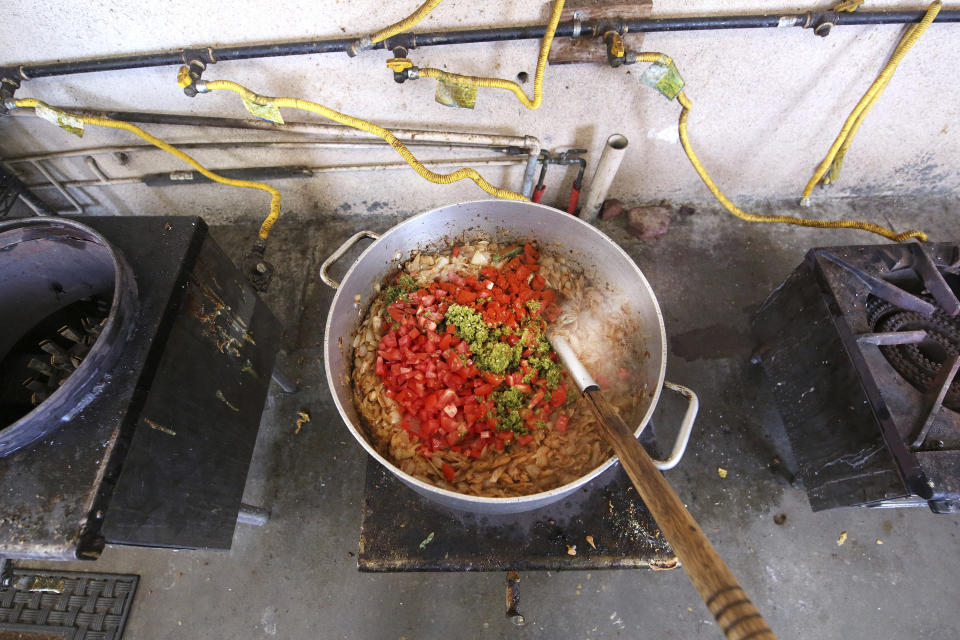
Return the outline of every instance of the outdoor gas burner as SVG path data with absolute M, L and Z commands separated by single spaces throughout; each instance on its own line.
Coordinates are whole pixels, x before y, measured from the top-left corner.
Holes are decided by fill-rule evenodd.
M 770 295 L 753 317 L 753 329 L 761 344 L 754 361 L 762 364 L 785 427 L 813 510 L 844 506 L 894 507 L 927 505 L 936 513 L 960 513 L 960 323 L 960 247 L 957 243 L 903 244 L 812 249 L 801 265 Z
M 196 217 L 117 216 L 84 218 L 82 222 L 63 218 L 25 218 L 0 223 L 0 558 L 95 559 L 107 543 L 182 548 L 229 549 L 239 514 L 254 522 L 259 518 L 240 503 L 281 336 L 279 322 Z

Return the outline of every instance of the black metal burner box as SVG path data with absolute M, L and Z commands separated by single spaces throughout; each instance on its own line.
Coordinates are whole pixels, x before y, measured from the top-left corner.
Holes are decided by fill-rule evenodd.
M 278 321 L 212 238 L 200 217 L 86 217 L 78 220 L 96 231 L 124 255 L 136 278 L 138 307 L 135 329 L 102 392 L 70 420 L 33 444 L 0 458 L 0 557 L 70 559 L 96 557 L 106 542 L 150 546 L 226 549 L 230 546 L 281 334 Z
M 760 345 L 754 360 L 761 363 L 787 433 L 813 510 L 844 506 L 928 506 L 936 513 L 960 512 L 960 366 L 960 248 L 957 243 L 903 244 L 814 249 L 761 306 L 752 320 Z

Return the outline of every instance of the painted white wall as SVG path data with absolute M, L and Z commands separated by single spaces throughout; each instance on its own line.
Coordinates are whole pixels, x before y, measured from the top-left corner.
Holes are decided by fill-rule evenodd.
M 676 59 L 694 106 L 690 121 L 691 137 L 701 158 L 728 196 L 746 201 L 797 197 L 846 117 L 891 54 L 904 28 L 897 26 L 839 27 L 825 40 L 799 28 L 652 34 L 646 37 L 644 50 L 661 50 Z M 334 54 L 219 63 L 204 77 L 234 79 L 263 94 L 302 96 L 384 125 L 535 135 L 549 148 L 586 147 L 593 162 L 607 135 L 616 132 L 628 136 L 631 148 L 610 193 L 629 200 L 701 201 L 711 198 L 682 153 L 676 134 L 678 107 L 636 81 L 643 65 L 618 69 L 584 65 L 556 66 L 547 70 L 543 107 L 529 112 L 507 92 L 482 89 L 475 110 L 454 110 L 433 102 L 435 81 L 427 78 L 397 86 L 383 63 L 388 53 L 374 50 L 354 59 Z M 6 0 L 2 64 L 174 49 L 362 34 L 390 23 L 414 9 L 420 2 L 315 1 L 194 3 L 184 0 L 144 3 L 85 0 Z M 960 25 L 933 25 L 908 56 L 851 147 L 838 185 L 814 195 L 816 199 L 858 194 L 960 194 L 960 141 L 957 120 L 960 97 Z M 175 84 L 175 67 L 32 80 L 17 93 L 65 106 L 248 117 L 238 97 L 224 91 L 188 99 Z M 486 195 L 469 182 L 448 186 L 431 185 L 406 169 L 378 174 L 332 174 L 307 180 L 278 180 L 288 211 L 305 215 L 334 211 L 392 210 L 410 212 Z M 135 185 L 87 192 L 94 212 L 195 213 L 225 217 L 257 216 L 266 209 L 266 196 L 218 186 L 152 189 Z M 416 65 L 512 78 L 522 70 L 533 76 L 539 42 L 431 47 L 411 52 Z M 89 128 L 83 141 L 33 118 L 1 118 L 0 156 L 9 157 L 35 151 L 133 142 L 129 134 Z M 542 21 L 543 3 L 445 1 L 417 30 L 537 23 Z M 211 167 L 394 160 L 391 150 L 206 154 L 197 156 Z M 654 4 L 655 16 L 792 11 L 815 6 L 753 0 L 662 0 Z M 182 168 L 178 161 L 159 153 L 137 156 L 124 168 L 108 157 L 101 162 L 110 175 L 131 175 Z M 172 141 L 241 139 L 237 131 L 147 127 Z M 522 169 L 483 169 L 490 181 L 518 189 Z M 565 201 L 569 175 L 562 186 L 555 168 L 544 201 Z M 66 177 L 89 178 L 80 160 L 59 166 Z M 922 8 L 915 2 L 868 2 L 866 8 Z M 286 112 L 287 119 L 310 120 L 315 116 Z M 419 151 L 425 157 L 442 157 L 438 151 Z

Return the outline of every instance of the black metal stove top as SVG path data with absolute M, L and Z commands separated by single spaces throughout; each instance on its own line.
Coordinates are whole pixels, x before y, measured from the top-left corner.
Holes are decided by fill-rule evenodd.
M 0 557 L 62 559 L 95 558 L 106 542 L 137 545 L 229 549 L 280 337 L 279 323 L 208 233 L 206 224 L 198 217 L 89 217 L 81 222 L 97 230 L 125 255 L 137 278 L 139 306 L 135 330 L 102 393 L 68 421 L 42 439 L 0 459 Z
M 757 311 L 752 326 L 762 345 L 758 353 L 786 427 L 813 509 L 850 505 L 889 506 L 927 504 L 936 512 L 960 512 L 960 380 L 957 375 L 960 356 L 960 248 L 956 243 L 908 244 L 811 249 L 805 260 Z
M 505 515 L 476 514 L 448 509 L 426 500 L 401 483 L 370 457 L 366 472 L 358 565 L 361 571 L 454 571 L 600 569 L 646 567 L 668 569 L 679 566 L 675 554 L 619 464 L 613 466 L 579 491 L 556 503 L 530 512 Z M 653 447 L 652 425 L 648 425 L 641 440 Z

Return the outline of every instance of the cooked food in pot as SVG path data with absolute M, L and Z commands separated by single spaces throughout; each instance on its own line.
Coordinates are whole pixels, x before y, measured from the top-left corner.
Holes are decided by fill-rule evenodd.
M 478 496 L 501 497 L 529 495 L 568 484 L 601 464 L 612 455 L 590 413 L 546 339 L 546 328 L 553 322 L 568 330 L 573 347 L 626 418 L 645 396 L 644 389 L 630 389 L 631 363 L 637 336 L 630 330 L 624 305 L 589 281 L 561 256 L 528 243 L 506 246 L 481 241 L 438 254 L 417 253 L 395 274 L 375 287 L 379 290 L 354 338 L 353 399 L 364 421 L 367 438 L 376 449 L 404 472 L 442 488 Z M 561 312 L 577 308 L 577 314 Z

